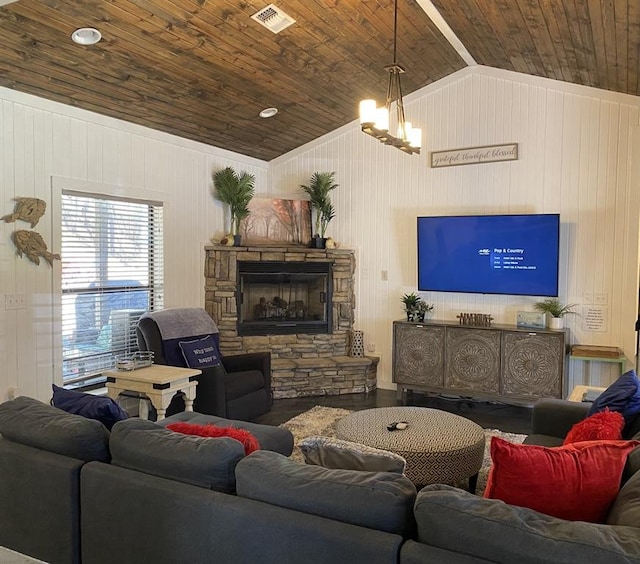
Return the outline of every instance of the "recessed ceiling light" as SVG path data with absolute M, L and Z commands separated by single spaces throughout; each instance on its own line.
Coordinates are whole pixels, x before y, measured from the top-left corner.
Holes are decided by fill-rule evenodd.
M 100 41 L 102 37 L 101 33 L 97 29 L 93 28 L 81 28 L 74 31 L 71 36 L 74 42 L 80 45 L 91 45 L 95 44 Z
M 262 118 L 269 118 L 274 116 L 278 113 L 278 109 L 274 107 L 269 107 L 271 108 L 266 108 L 262 110 L 258 115 Z

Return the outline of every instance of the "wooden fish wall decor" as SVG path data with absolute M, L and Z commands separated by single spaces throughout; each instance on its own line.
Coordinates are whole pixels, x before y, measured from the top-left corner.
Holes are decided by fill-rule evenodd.
M 32 228 L 36 226 L 39 220 L 44 214 L 46 210 L 46 201 L 37 198 L 27 197 L 16 197 L 12 199 L 16 202 L 14 210 L 14 213 L 6 215 L 0 218 L 6 222 L 14 222 L 18 220 L 29 222 Z
M 61 260 L 61 255 L 48 252 L 46 244 L 40 234 L 34 231 L 22 230 L 12 232 L 12 239 L 17 250 L 17 254 L 22 258 L 23 254 L 33 263 L 40 265 L 40 257 L 44 258 L 52 267 L 54 259 Z

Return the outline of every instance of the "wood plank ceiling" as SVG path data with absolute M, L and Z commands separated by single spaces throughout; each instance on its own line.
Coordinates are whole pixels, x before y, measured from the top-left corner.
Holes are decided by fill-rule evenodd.
M 368 96 L 383 101 L 387 79 L 383 66 L 392 60 L 393 0 L 278 0 L 274 3 L 297 22 L 276 35 L 249 18 L 269 3 L 250 0 L 21 0 L 0 7 L 0 85 L 266 160 L 274 158 L 357 118 L 357 101 Z M 477 63 L 640 96 L 638 72 L 640 37 L 640 1 L 634 0 L 432 0 Z M 415 0 L 399 0 L 398 60 L 408 71 L 402 78 L 405 95 L 467 66 Z M 96 27 L 104 37 L 97 45 L 83 47 L 72 43 L 69 36 L 78 27 Z M 261 109 L 273 106 L 280 112 L 267 120 L 257 117 Z

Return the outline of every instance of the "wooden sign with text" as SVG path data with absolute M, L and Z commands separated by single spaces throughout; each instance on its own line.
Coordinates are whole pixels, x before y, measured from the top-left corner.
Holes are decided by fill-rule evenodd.
M 518 142 L 504 145 L 493 145 L 489 146 L 465 148 L 463 149 L 431 152 L 431 167 L 433 168 L 454 166 L 494 162 L 514 160 L 518 160 Z

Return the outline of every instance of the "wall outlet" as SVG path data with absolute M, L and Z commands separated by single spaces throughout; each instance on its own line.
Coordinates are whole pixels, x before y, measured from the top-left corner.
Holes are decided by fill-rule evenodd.
M 371 352 L 369 353 L 375 352 L 376 348 L 376 347 L 375 343 L 371 342 L 369 342 L 368 344 L 367 342 L 366 348 L 367 352 Z
M 5 294 L 5 310 L 20 310 L 26 308 L 26 294 Z
M 384 281 L 388 281 L 388 270 L 382 270 L 381 273 L 381 280 Z
M 590 305 L 594 303 L 594 294 L 591 292 L 585 292 L 583 299 L 584 300 L 584 304 Z

